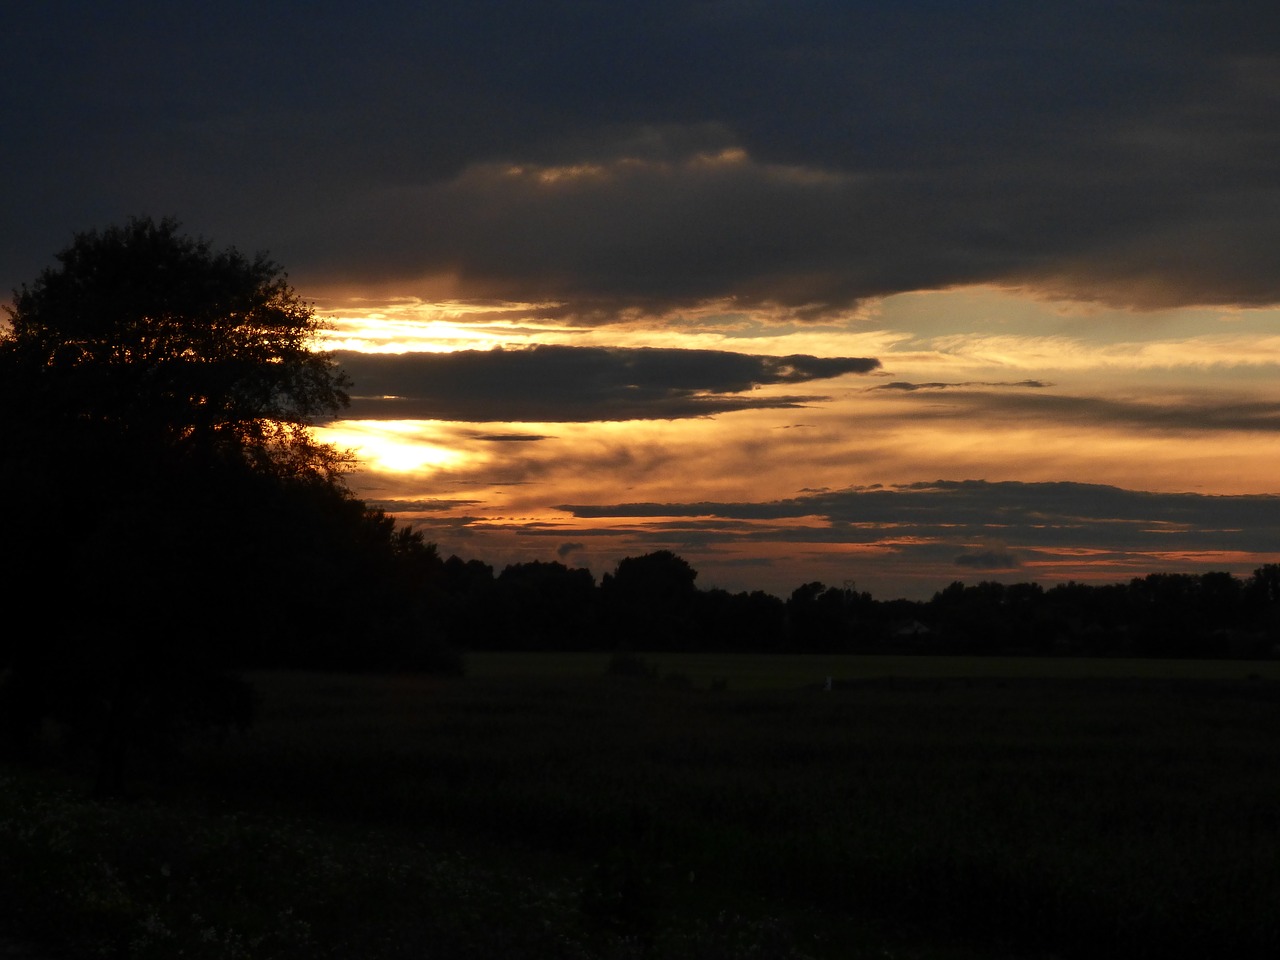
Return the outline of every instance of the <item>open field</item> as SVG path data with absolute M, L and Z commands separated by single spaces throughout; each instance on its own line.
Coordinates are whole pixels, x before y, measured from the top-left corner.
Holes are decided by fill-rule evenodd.
M 11 775 L 0 798 L 0 853 L 17 865 L 0 894 L 28 899 L 26 931 L 76 928 L 133 956 L 268 957 L 860 958 L 1275 957 L 1280 947 L 1280 683 L 1267 664 L 897 659 L 652 658 L 657 676 L 609 676 L 606 658 L 477 656 L 464 680 L 271 674 L 254 678 L 264 698 L 260 722 L 249 735 L 195 752 L 142 802 L 91 804 L 49 791 L 47 782 Z
M 1234 680 L 1256 678 L 1280 681 L 1280 661 L 1095 658 L 845 655 L 695 654 L 661 653 L 640 655 L 664 674 L 681 674 L 700 686 L 724 679 L 730 688 L 745 690 L 794 689 L 821 683 L 831 676 L 836 682 L 891 678 L 914 679 L 948 679 L 977 678 Z M 500 652 L 469 654 L 467 674 L 475 679 L 599 677 L 606 669 L 612 656 L 607 653 L 522 653 Z

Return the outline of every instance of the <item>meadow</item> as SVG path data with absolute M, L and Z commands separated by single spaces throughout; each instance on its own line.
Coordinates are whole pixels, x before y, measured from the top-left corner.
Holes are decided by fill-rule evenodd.
M 72 945 L 76 956 L 193 957 L 863 958 L 1270 957 L 1280 955 L 1280 680 L 1275 663 L 861 657 L 473 655 L 464 678 L 265 674 L 252 677 L 262 696 L 260 721 L 247 733 L 195 748 L 130 800 L 88 802 L 72 780 L 0 771 L 0 896 L 9 933 Z
M 1257 661 L 1138 658 L 1112 658 L 1017 656 L 868 655 L 680 653 L 644 654 L 639 658 L 665 676 L 682 676 L 702 686 L 722 680 L 736 690 L 796 689 L 824 682 L 827 676 L 838 682 L 878 679 L 1139 679 L 1230 680 L 1250 678 L 1280 680 L 1280 660 Z M 593 678 L 607 671 L 615 655 L 601 652 L 569 653 L 477 652 L 468 655 L 467 674 L 476 679 L 520 678 L 541 679 Z

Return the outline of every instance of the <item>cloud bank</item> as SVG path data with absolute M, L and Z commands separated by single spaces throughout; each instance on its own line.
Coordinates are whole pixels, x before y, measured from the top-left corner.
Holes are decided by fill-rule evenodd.
M 598 348 L 538 346 L 529 349 L 400 354 L 337 353 L 336 358 L 355 383 L 349 416 L 355 419 L 426 419 L 484 422 L 553 422 L 691 418 L 750 409 L 798 407 L 823 400 L 823 396 L 755 393 L 759 387 L 797 384 L 871 372 L 880 366 L 875 358 L 822 358 L 799 355 L 776 357 L 707 350 Z M 487 439 L 530 439 L 505 435 Z
M 600 322 L 641 312 L 665 316 L 710 300 L 787 307 L 816 319 L 895 292 L 979 283 L 1025 286 L 1056 295 L 1142 307 L 1280 302 L 1280 191 L 1273 172 L 1280 141 L 1280 14 L 1268 4 L 1116 2 L 948 4 L 817 0 L 802 4 L 656 2 L 591 6 L 496 1 L 381 4 L 353 9 L 235 1 L 176 12 L 171 4 L 52 1 L 11 11 L 1 118 L 15 135 L 7 145 L 0 283 L 28 281 L 73 232 L 136 213 L 171 214 L 218 241 L 271 251 L 306 289 L 371 289 L 545 302 L 547 311 Z
M 1008 549 L 1103 549 L 1112 551 L 1162 553 L 1171 549 L 1271 552 L 1280 541 L 1280 495 L 1219 496 L 1142 492 L 1104 485 L 1069 482 L 1035 482 L 942 481 L 856 489 L 764 502 L 562 504 L 557 508 L 577 518 L 700 518 L 722 522 L 792 522 L 788 537 L 810 542 L 875 543 L 889 536 L 927 542 L 972 543 L 976 546 L 962 565 L 979 566 L 996 558 L 1013 561 Z M 995 535 L 1009 547 L 998 552 L 983 543 Z M 798 524 L 802 518 L 818 518 L 822 524 Z

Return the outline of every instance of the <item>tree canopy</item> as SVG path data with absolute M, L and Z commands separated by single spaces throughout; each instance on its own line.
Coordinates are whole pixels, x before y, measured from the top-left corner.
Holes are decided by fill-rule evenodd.
M 216 251 L 208 242 L 180 234 L 177 221 L 134 218 L 125 225 L 81 233 L 32 284 L 15 291 L 8 332 L 0 335 L 0 362 L 11 404 L 31 411 L 27 420 L 76 440 L 155 454 L 240 459 L 259 469 L 332 476 L 344 462 L 337 450 L 315 442 L 309 428 L 317 418 L 333 415 L 347 403 L 346 380 L 328 356 L 313 349 L 323 324 L 293 289 L 281 268 L 263 253 L 249 259 L 233 248 Z
M 428 633 L 419 596 L 440 563 L 433 546 L 351 494 L 342 479 L 349 457 L 315 438 L 311 426 L 345 406 L 347 380 L 316 342 L 323 325 L 277 264 L 184 235 L 173 220 L 133 219 L 124 225 L 80 234 L 33 283 L 15 291 L 7 330 L 0 331 L 0 583 L 11 629 L 0 638 L 0 753 L 29 753 L 43 718 L 66 724 L 92 748 L 107 780 L 118 779 L 122 756 L 140 743 L 165 741 L 184 724 L 234 719 L 238 701 L 217 679 L 248 666 L 430 669 L 450 666 L 448 654 Z

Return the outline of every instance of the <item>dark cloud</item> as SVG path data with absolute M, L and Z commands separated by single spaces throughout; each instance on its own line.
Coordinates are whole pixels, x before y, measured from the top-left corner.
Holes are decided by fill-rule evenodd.
M 1093 548 L 1122 551 L 1215 550 L 1272 551 L 1280 540 L 1280 495 L 1215 496 L 1142 492 L 1104 485 L 1064 482 L 1034 483 L 973 481 L 938 482 L 863 488 L 767 502 L 638 503 L 606 505 L 561 504 L 557 508 L 580 518 L 708 518 L 717 522 L 754 522 L 757 535 L 782 533 L 793 542 L 873 543 L 892 536 L 959 544 L 998 536 L 1013 549 Z M 812 516 L 827 520 L 826 527 L 787 523 Z M 732 533 L 738 540 L 744 536 L 745 527 Z
M 371 506 L 391 512 L 442 512 L 479 505 L 483 501 L 473 500 L 451 499 L 425 499 L 405 500 L 387 499 L 383 500 L 371 499 L 367 501 Z
M 559 559 L 563 560 L 567 559 L 574 554 L 585 550 L 585 544 L 578 542 L 566 542 L 561 544 L 556 550 L 556 554 Z
M 1280 403 L 1261 400 L 1236 399 L 1207 399 L 1203 397 L 1158 397 L 1152 400 L 1142 400 L 1051 394 L 1023 394 L 1013 397 L 979 389 L 1003 384 L 918 384 L 893 388 L 906 393 L 948 388 L 947 404 L 929 404 L 926 398 L 913 413 L 914 418 L 967 419 L 977 417 L 1005 420 L 1021 419 L 1119 426 L 1171 433 L 1220 432 L 1249 432 L 1272 433 L 1280 430 Z
M 1017 557 L 1008 550 L 996 548 L 990 548 L 964 553 L 956 557 L 954 562 L 958 566 L 979 570 L 992 571 L 1006 571 L 1016 569 L 1021 565 Z
M 1013 382 L 937 382 L 915 383 L 900 381 L 895 381 L 870 388 L 874 390 L 887 390 L 903 392 L 913 392 L 921 390 L 935 390 L 985 388 L 1030 388 L 1037 389 L 1052 386 L 1052 384 L 1037 380 L 1024 380 Z
M 707 350 L 595 348 L 541 346 L 528 349 L 397 354 L 338 354 L 338 360 L 354 381 L 352 406 L 348 413 L 352 418 L 433 419 L 466 421 L 545 422 L 688 418 L 749 409 L 798 407 L 824 399 L 820 396 L 760 395 L 752 392 L 757 386 L 795 384 L 849 374 L 864 374 L 879 367 L 879 361 L 869 358 L 771 357 Z M 520 434 L 493 434 L 484 439 L 504 441 L 538 439 Z
M 1072 296 L 1146 305 L 1280 301 L 1280 196 L 1273 171 L 1280 146 L 1280 13 L 1269 4 L 1079 0 L 1069 3 L 816 0 L 806 3 L 531 4 L 518 0 L 313 6 L 232 0 L 199 9 L 138 0 L 115 4 L 51 0 L 10 11 L 0 117 L 7 132 L 4 195 L 0 199 L 0 287 L 31 279 L 73 232 L 137 213 L 172 214 L 215 240 L 273 252 L 303 288 L 388 282 L 409 294 L 420 277 L 449 274 L 463 295 L 555 302 L 559 312 L 602 321 L 629 307 L 663 311 L 728 296 L 742 306 L 775 302 L 815 316 L 872 295 L 982 281 L 1038 284 Z

